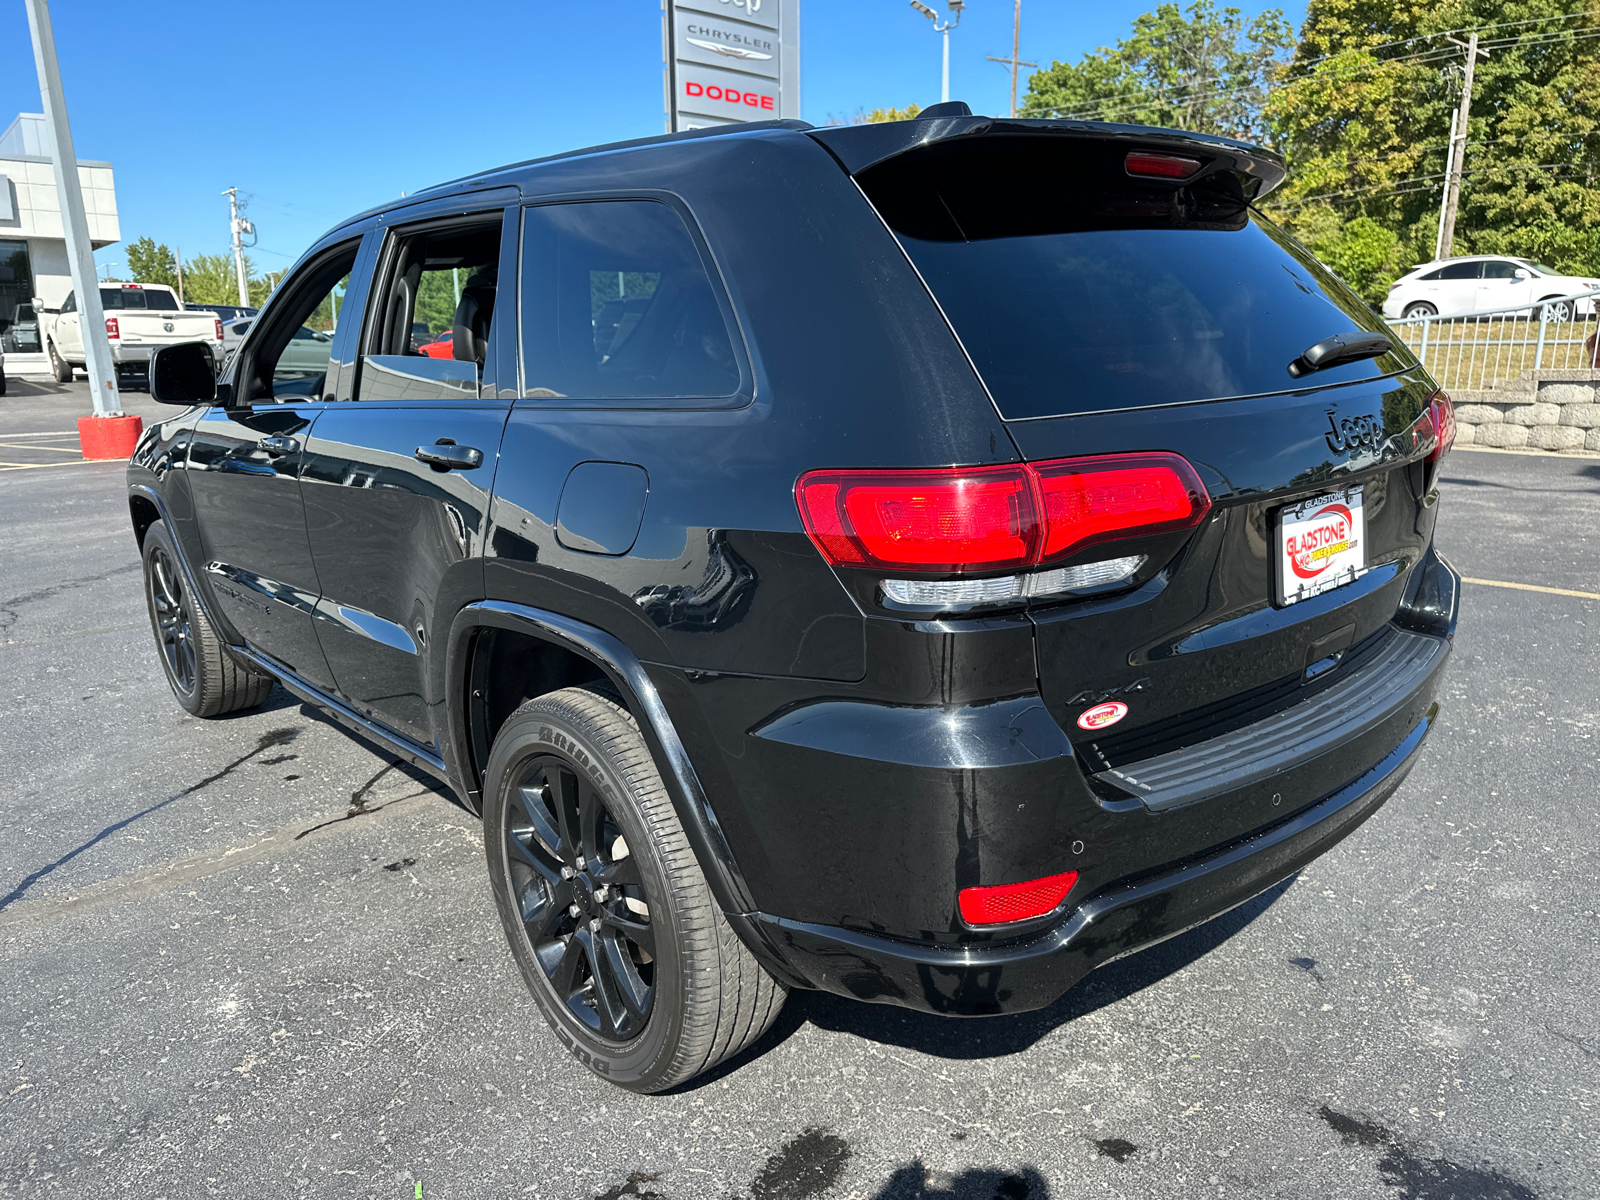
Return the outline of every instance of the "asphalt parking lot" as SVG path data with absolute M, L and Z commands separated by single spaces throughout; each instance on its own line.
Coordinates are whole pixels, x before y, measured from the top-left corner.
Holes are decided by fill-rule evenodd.
M 425 778 L 331 726 L 279 690 L 262 710 L 214 723 L 192 720 L 172 702 L 151 645 L 118 464 L 80 464 L 71 457 L 86 390 L 13 382 L 0 408 L 0 958 L 0 1194 L 84 1197 L 688 1197 L 1059 1200 L 1083 1196 L 1429 1200 L 1588 1200 L 1600 1192 L 1600 833 L 1600 459 L 1458 451 L 1448 462 L 1438 543 L 1469 584 L 1438 730 L 1413 775 L 1376 818 L 1298 877 L 1211 924 L 1106 968 L 1047 1011 L 1014 1018 L 954 1023 L 812 994 L 794 994 L 774 1030 L 747 1055 L 675 1095 L 642 1098 L 607 1087 L 557 1050 L 505 952 L 485 880 L 477 823 Z

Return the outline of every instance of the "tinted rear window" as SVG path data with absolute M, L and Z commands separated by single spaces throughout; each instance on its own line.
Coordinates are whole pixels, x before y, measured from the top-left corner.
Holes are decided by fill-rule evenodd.
M 169 291 L 157 288 L 100 288 L 102 306 L 104 310 L 151 309 L 166 311 L 175 311 L 179 308 L 175 296 Z
M 1287 366 L 1317 340 L 1354 330 L 1384 332 L 1381 318 L 1286 234 L 1248 208 L 1239 179 L 1228 173 L 1182 189 L 1130 180 L 1123 167 L 1126 144 L 1018 142 L 992 137 L 905 154 L 861 174 L 860 182 L 923 274 L 1007 419 L 1055 416 L 1280 392 L 1375 377 L 1411 364 L 1399 354 L 1330 369 L 1298 385 Z

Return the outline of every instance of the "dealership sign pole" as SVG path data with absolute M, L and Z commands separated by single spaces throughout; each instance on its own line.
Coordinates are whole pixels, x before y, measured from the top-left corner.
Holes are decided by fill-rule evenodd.
M 101 417 L 121 417 L 115 370 L 112 362 L 84 204 L 61 82 L 47 0 L 27 0 L 26 4 L 44 108 L 68 253 L 69 271 L 80 314 L 80 326 L 95 415 Z
M 662 0 L 668 132 L 800 116 L 799 39 L 800 0 Z

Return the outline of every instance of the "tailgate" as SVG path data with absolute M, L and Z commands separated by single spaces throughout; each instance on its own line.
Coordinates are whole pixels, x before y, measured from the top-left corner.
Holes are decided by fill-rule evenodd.
M 162 313 L 127 309 L 112 314 L 118 319 L 120 340 L 128 344 L 167 344 L 196 340 L 215 341 L 217 318 L 211 312 L 172 312 Z

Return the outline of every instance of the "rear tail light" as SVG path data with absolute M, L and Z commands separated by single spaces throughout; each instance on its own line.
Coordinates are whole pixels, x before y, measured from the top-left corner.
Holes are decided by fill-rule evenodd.
M 120 338 L 118 319 L 114 317 L 108 317 L 105 319 L 106 335 L 109 340 L 116 340 Z
M 1435 442 L 1433 450 L 1428 455 L 1428 462 L 1437 462 L 1450 452 L 1456 436 L 1456 420 L 1453 407 L 1453 402 L 1446 392 L 1440 391 L 1435 393 L 1429 405 L 1429 411 L 1435 434 Z
M 1200 161 L 1192 158 L 1162 153 L 1135 151 L 1127 154 L 1125 161 L 1125 168 L 1129 176 L 1176 180 L 1185 180 L 1197 173 L 1203 165 Z
M 1198 526 L 1210 507 L 1209 495 L 1191 465 L 1178 454 L 1142 452 L 1007 466 L 916 471 L 814 471 L 799 478 L 796 500 L 806 531 L 830 564 L 924 575 L 961 575 L 1037 566 L 1059 560 L 1099 543 Z
M 958 896 L 958 905 L 963 921 L 970 925 L 987 925 L 1014 922 L 1048 914 L 1060 905 L 1074 886 L 1079 874 L 1075 870 L 1062 874 L 1026 882 L 960 889 Z
M 224 336 L 222 320 L 218 319 L 215 322 L 215 331 L 214 335 L 216 340 L 222 341 Z

